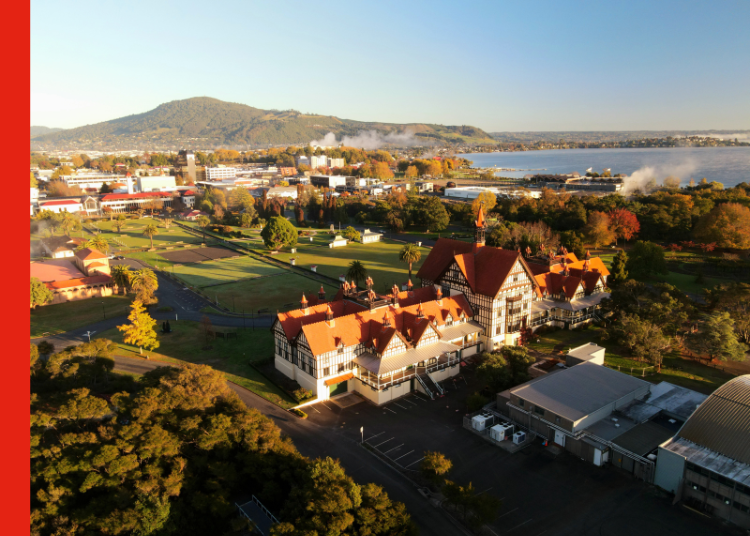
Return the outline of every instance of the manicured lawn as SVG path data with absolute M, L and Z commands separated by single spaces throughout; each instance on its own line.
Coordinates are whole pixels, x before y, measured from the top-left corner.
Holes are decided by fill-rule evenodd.
M 189 285 L 200 287 L 224 281 L 231 281 L 268 275 L 286 271 L 282 267 L 268 263 L 251 256 L 242 256 L 240 257 L 198 263 L 178 264 L 173 266 L 172 272 L 183 280 Z
M 320 232 L 311 243 L 307 237 L 301 237 L 295 255 L 285 250 L 274 257 L 287 263 L 291 257 L 297 258 L 296 265 L 305 269 L 309 269 L 311 265 L 318 265 L 317 272 L 337 279 L 341 274 L 345 274 L 351 262 L 355 260 L 361 261 L 374 281 L 376 292 L 386 292 L 395 284 L 400 286 L 406 283 L 408 276 L 408 265 L 399 261 L 399 253 L 404 244 L 388 240 L 364 245 L 360 243 L 351 243 L 344 247 L 331 249 L 321 244 L 326 244 L 330 241 L 330 237 L 322 236 Z M 420 248 L 422 255 L 420 262 L 414 264 L 412 278 L 414 278 L 420 266 L 429 253 L 429 248 Z M 364 286 L 364 281 L 359 281 L 360 286 Z
M 321 287 L 321 283 L 292 272 L 281 273 L 265 277 L 245 280 L 207 288 L 203 292 L 213 301 L 218 300 L 220 304 L 234 311 L 250 313 L 252 311 L 256 313 L 260 310 L 267 309 L 273 314 L 278 310 L 282 311 L 298 307 L 303 291 L 307 296 L 316 295 Z M 330 300 L 339 288 L 329 284 L 323 284 L 327 296 Z
M 664 356 L 661 373 L 657 373 L 650 363 L 640 361 L 630 356 L 628 350 L 610 341 L 600 341 L 598 328 L 575 330 L 561 330 L 532 337 L 529 347 L 544 353 L 552 353 L 557 350 L 562 351 L 561 358 L 568 351 L 587 342 L 593 342 L 606 348 L 605 363 L 609 367 L 654 383 L 665 381 L 707 394 L 711 393 L 734 376 L 717 368 L 703 364 L 695 360 L 684 358 L 676 350 Z
M 249 364 L 252 362 L 265 359 L 273 356 L 274 337 L 266 327 L 255 330 L 247 329 L 213 328 L 218 330 L 225 329 L 237 332 L 237 338 L 225 340 L 217 338 L 207 343 L 201 326 L 198 322 L 177 321 L 171 322 L 172 334 L 158 334 L 160 347 L 152 352 L 143 351 L 152 359 L 173 362 L 186 362 L 208 365 L 223 372 L 227 379 L 286 409 L 293 407 L 296 403 Z M 119 348 L 118 354 L 129 357 L 139 357 L 138 348 L 123 343 L 121 331 L 113 329 L 99 333 L 97 337 L 110 339 L 118 344 Z
M 126 220 L 125 224 L 120 233 L 118 233 L 112 221 L 104 220 L 91 224 L 87 224 L 88 227 L 98 227 L 102 232 L 102 236 L 110 242 L 115 251 L 121 247 L 130 248 L 150 247 L 151 240 L 142 234 L 145 227 L 153 222 L 159 229 L 159 233 L 153 237 L 154 246 L 165 245 L 172 245 L 180 242 L 187 243 L 202 243 L 201 237 L 193 235 L 176 225 L 172 224 L 169 229 L 165 228 L 162 221 L 150 218 Z
M 132 296 L 111 296 L 102 298 L 94 298 L 44 306 L 30 311 L 30 334 L 32 338 L 60 333 L 90 324 L 104 319 L 105 315 L 109 318 L 128 314 Z
M 704 283 L 695 283 L 696 276 L 692 275 L 678 273 L 670 271 L 666 276 L 658 276 L 658 280 L 669 283 L 681 290 L 688 293 L 698 294 L 702 294 L 704 289 L 709 289 L 723 282 L 728 282 L 729 280 L 711 277 L 704 277 Z

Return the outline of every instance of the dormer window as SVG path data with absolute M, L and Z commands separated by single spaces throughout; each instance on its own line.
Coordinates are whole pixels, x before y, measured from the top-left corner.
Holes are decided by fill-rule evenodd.
M 345 347 L 344 347 L 343 343 L 340 343 L 338 347 L 338 354 L 343 354 L 344 352 Z
M 453 324 L 453 317 L 449 314 L 446 318 L 445 324 L 447 325 L 445 326 L 452 326 Z

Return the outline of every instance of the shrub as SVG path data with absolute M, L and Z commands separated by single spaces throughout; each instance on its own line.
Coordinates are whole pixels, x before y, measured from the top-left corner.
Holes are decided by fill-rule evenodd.
M 300 402 L 312 397 L 313 395 L 312 391 L 300 387 L 291 393 L 294 399 Z
M 295 408 L 290 410 L 292 413 L 303 419 L 305 419 L 309 416 L 303 411 Z
M 483 406 L 489 402 L 489 400 L 478 392 L 476 392 L 467 398 L 467 403 L 469 412 L 479 411 Z

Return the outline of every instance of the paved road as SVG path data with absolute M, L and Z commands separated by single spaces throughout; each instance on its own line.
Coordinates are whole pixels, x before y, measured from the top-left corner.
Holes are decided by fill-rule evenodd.
M 372 482 L 383 487 L 392 499 L 403 502 L 423 535 L 450 536 L 469 534 L 446 515 L 444 511 L 431 505 L 411 484 L 391 468 L 385 465 L 366 450 L 358 446 L 356 442 L 309 421 L 300 419 L 253 393 L 229 381 L 230 387 L 248 407 L 256 408 L 262 413 L 272 418 L 282 431 L 290 437 L 299 451 L 304 455 L 310 457 L 323 457 L 328 456 L 339 459 L 349 475 L 361 484 Z M 132 373 L 140 374 L 169 364 L 117 356 L 115 370 Z

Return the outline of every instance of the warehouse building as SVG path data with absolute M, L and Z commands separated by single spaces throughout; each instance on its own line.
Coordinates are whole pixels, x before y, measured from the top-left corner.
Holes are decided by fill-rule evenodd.
M 746 529 L 750 529 L 750 375 L 744 375 L 727 382 L 706 399 L 688 419 L 676 434 L 661 445 L 658 450 L 655 484 L 665 490 L 673 493 L 687 505 L 724 519 Z

